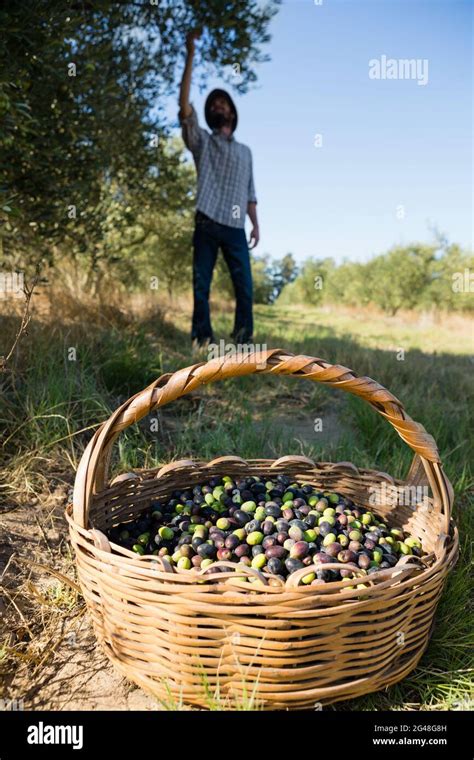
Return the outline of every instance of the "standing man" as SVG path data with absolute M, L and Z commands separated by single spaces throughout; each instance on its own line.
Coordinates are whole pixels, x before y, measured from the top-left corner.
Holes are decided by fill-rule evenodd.
M 253 226 L 250 236 L 251 248 L 255 247 L 260 239 L 256 208 L 257 203 L 253 178 L 251 151 L 248 147 L 236 141 L 233 135 L 237 125 L 238 117 L 234 102 L 225 90 L 215 89 L 208 96 L 205 105 L 205 118 L 211 133 L 199 126 L 197 115 L 189 100 L 195 40 L 200 34 L 194 31 L 188 34 L 186 40 L 187 56 L 180 89 L 179 116 L 184 142 L 193 155 L 198 177 L 197 199 L 193 243 L 193 280 L 194 306 L 192 322 L 192 335 L 193 347 L 204 347 L 214 341 L 209 308 L 210 286 L 219 248 L 221 249 L 232 279 L 236 300 L 234 328 L 231 336 L 235 343 L 253 343 L 252 284 L 249 249 L 245 234 L 245 220 L 248 213 Z

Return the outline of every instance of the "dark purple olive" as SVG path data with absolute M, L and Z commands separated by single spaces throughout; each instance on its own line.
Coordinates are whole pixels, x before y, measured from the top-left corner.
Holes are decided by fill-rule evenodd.
M 322 521 L 319 525 L 320 534 L 323 538 L 327 535 L 333 531 L 333 527 L 328 522 L 324 521 Z
M 343 514 L 339 514 L 336 519 L 337 523 L 342 526 L 347 526 L 348 522 L 347 515 Z
M 270 522 L 272 521 L 265 520 L 262 525 L 262 532 L 263 532 L 265 536 L 269 536 L 273 533 L 274 533 L 275 528 L 274 523 Z
M 284 543 L 289 537 L 287 532 L 279 532 L 276 537 L 279 544 L 283 545 Z
M 258 544 L 256 545 L 251 546 L 251 553 L 252 557 L 254 557 L 265 552 L 264 551 L 263 546 Z
M 305 518 L 305 522 L 308 527 L 312 528 L 316 525 L 317 519 L 316 515 L 312 515 L 308 514 Z
M 267 516 L 271 516 L 275 518 L 279 518 L 281 513 L 281 508 L 274 502 L 267 502 L 265 506 L 265 512 Z
M 230 549 L 226 548 L 219 548 L 217 552 L 217 559 L 219 560 L 223 560 L 230 561 L 232 556 L 232 552 Z
M 250 546 L 247 544 L 240 544 L 234 549 L 234 553 L 238 558 L 242 557 L 247 556 L 250 554 Z
M 362 544 L 358 541 L 350 541 L 348 547 L 350 550 L 356 553 L 359 552 L 362 548 Z
M 305 567 L 301 561 L 295 558 L 289 558 L 285 560 L 285 565 L 287 570 L 290 574 L 301 568 Z
M 245 525 L 245 530 L 247 534 L 251 533 L 255 531 L 260 531 L 261 529 L 261 521 L 260 521 L 256 519 L 253 519 Z
M 273 558 L 283 559 L 287 556 L 287 552 L 283 546 L 277 545 L 269 547 L 265 550 L 265 554 L 268 559 Z
M 284 573 L 284 566 L 282 562 L 277 557 L 273 557 L 268 560 L 266 568 L 268 572 L 272 574 L 277 575 Z
M 240 544 L 239 540 L 237 536 L 233 534 L 230 534 L 225 540 L 225 548 L 232 550 L 233 550 Z
M 216 555 L 216 548 L 213 544 L 203 543 L 197 547 L 197 552 L 203 559 L 206 558 L 214 559 Z
M 336 558 L 338 555 L 341 550 L 342 552 L 342 545 L 337 542 L 332 542 L 334 543 L 330 544 L 326 547 L 325 548 L 325 552 L 331 557 Z
M 246 525 L 251 519 L 250 515 L 247 513 L 243 511 L 238 509 L 232 515 L 239 525 L 242 526 Z
M 364 548 L 369 551 L 373 551 L 376 545 L 376 543 L 370 540 L 366 539 L 364 542 Z
M 307 541 L 297 540 L 290 550 L 290 557 L 292 558 L 301 560 L 308 555 L 309 551 L 309 547 Z
M 353 577 L 353 571 L 346 568 L 341 568 L 339 572 L 342 579 L 351 578 Z
M 278 543 L 277 540 L 276 536 L 267 536 L 263 539 L 262 544 L 262 546 L 264 550 L 265 550 L 270 547 L 275 545 Z
M 353 551 L 349 549 L 341 551 L 338 555 L 337 559 L 343 564 L 350 563 L 358 563 L 358 555 Z
M 191 559 L 191 562 L 193 566 L 199 568 L 203 559 L 202 557 L 198 555 L 194 555 Z
M 280 519 L 278 520 L 277 520 L 275 524 L 275 528 L 278 533 L 288 533 L 289 528 L 290 526 L 289 521 Z
M 322 552 L 315 553 L 313 556 L 313 562 L 317 563 L 321 563 L 325 564 L 333 562 L 334 560 L 331 556 L 326 553 L 321 551 Z
M 290 520 L 294 519 L 294 513 L 292 509 L 290 508 L 284 508 L 282 511 L 282 515 L 285 520 Z
M 369 568 L 371 560 L 368 554 L 362 553 L 360 553 L 358 559 L 358 564 L 361 569 L 365 569 L 366 570 Z
M 316 572 L 316 576 L 318 580 L 324 581 L 328 581 L 330 576 L 329 577 L 328 571 L 322 570 L 317 570 Z

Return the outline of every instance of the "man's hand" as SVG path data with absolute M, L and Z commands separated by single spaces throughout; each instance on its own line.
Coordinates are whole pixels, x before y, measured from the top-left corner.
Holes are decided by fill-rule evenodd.
M 191 30 L 186 36 L 186 48 L 189 55 L 193 55 L 195 50 L 195 40 L 201 36 L 201 30 Z
M 255 248 L 258 244 L 260 236 L 259 235 L 259 229 L 258 225 L 255 225 L 252 230 L 250 234 L 249 242 L 249 246 L 251 249 Z
M 192 112 L 189 100 L 190 92 L 193 61 L 195 46 L 195 40 L 201 36 L 201 29 L 190 30 L 186 36 L 186 48 L 187 52 L 184 70 L 180 88 L 179 104 L 180 108 L 180 120 L 190 116 Z

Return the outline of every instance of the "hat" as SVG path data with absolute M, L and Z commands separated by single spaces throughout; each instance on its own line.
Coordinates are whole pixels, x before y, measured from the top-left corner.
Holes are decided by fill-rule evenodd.
M 212 127 L 210 117 L 210 107 L 213 99 L 218 96 L 223 97 L 227 100 L 230 106 L 234 113 L 234 123 L 232 128 L 232 132 L 237 128 L 238 115 L 237 110 L 233 100 L 229 94 L 224 90 L 218 88 L 211 91 L 208 96 L 205 103 L 205 118 L 208 125 L 212 130 Z

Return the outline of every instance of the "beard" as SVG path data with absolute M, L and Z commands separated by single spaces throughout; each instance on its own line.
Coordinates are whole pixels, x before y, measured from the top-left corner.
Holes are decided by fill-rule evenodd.
M 232 126 L 232 117 L 226 117 L 223 113 L 217 112 L 211 112 L 209 119 L 212 129 L 219 129 L 225 126 Z

